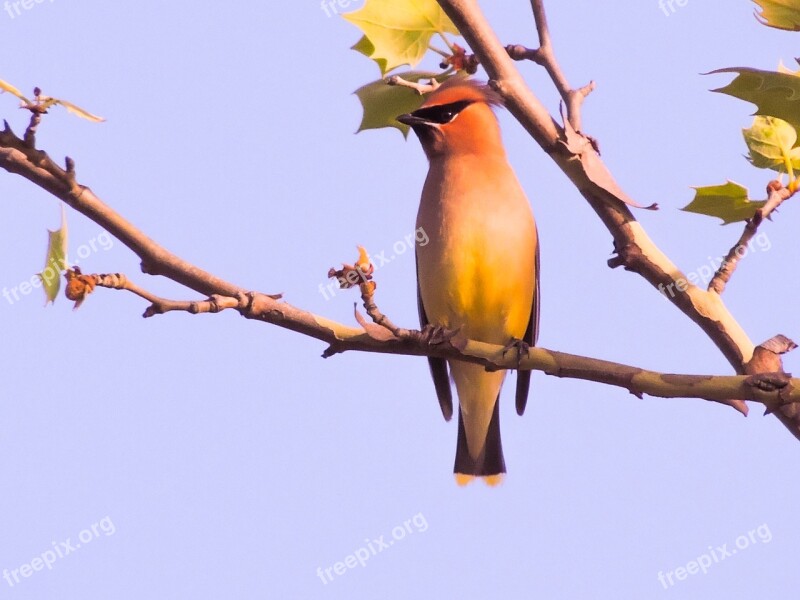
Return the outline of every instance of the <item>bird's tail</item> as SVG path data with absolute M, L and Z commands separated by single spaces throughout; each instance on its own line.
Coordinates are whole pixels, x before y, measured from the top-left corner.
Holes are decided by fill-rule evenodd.
M 494 486 L 500 484 L 506 471 L 502 448 L 499 419 L 499 395 L 495 402 L 493 411 L 486 438 L 485 446 L 478 456 L 474 458 L 470 455 L 460 406 L 458 413 L 458 428 L 457 445 L 454 471 L 457 483 L 462 486 L 468 484 L 476 477 L 481 477 L 487 485 Z

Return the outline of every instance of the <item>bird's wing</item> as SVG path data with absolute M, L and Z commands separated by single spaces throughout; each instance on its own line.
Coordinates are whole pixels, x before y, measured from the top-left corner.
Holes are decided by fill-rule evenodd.
M 535 346 L 538 336 L 540 308 L 540 265 L 539 246 L 537 242 L 535 254 L 535 284 L 530 319 L 523 340 L 531 346 Z M 516 410 L 519 416 L 523 414 L 526 407 L 530 385 L 531 374 L 531 370 L 517 371 L 516 392 Z
M 451 420 L 453 413 L 453 401 L 446 360 L 441 358 L 428 357 L 428 360 L 431 374 L 442 413 L 446 421 Z M 419 286 L 418 267 L 417 269 L 417 291 L 418 309 L 420 324 L 421 328 L 425 328 L 429 323 L 424 309 Z

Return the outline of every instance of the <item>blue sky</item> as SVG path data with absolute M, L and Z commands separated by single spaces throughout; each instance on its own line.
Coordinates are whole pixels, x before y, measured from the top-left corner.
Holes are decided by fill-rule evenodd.
M 518 419 L 506 394 L 500 404 L 508 477 L 502 488 L 456 487 L 451 476 L 457 426 L 442 420 L 424 359 L 348 353 L 323 361 L 319 342 L 227 313 L 197 316 L 174 314 L 143 320 L 144 303 L 134 296 L 100 289 L 75 313 L 63 298 L 46 310 L 37 290 L 12 303 L 0 297 L 1 360 L 6 369 L 0 390 L 0 569 L 29 571 L 12 585 L 0 579 L 0 597 L 15 598 L 437 598 L 792 598 L 800 580 L 794 558 L 800 549 L 800 527 L 790 508 L 800 489 L 796 476 L 797 442 L 777 421 L 696 400 L 637 399 L 618 389 L 535 374 L 527 414 Z M 154 239 L 210 272 L 339 321 L 353 323 L 354 291 L 326 297 L 319 290 L 329 267 L 354 260 L 356 243 L 396 257 L 377 272 L 379 306 L 398 324 L 416 324 L 413 252 L 392 250 L 412 232 L 426 164 L 418 142 L 391 129 L 354 135 L 361 116 L 353 90 L 379 76 L 372 63 L 348 49 L 360 32 L 313 1 L 274 3 L 108 2 L 47 0 L 13 14 L 0 9 L 0 77 L 29 92 L 35 84 L 109 119 L 96 126 L 55 109 L 43 120 L 38 143 L 55 158 L 74 157 L 79 179 Z M 747 165 L 740 129 L 750 125 L 751 106 L 707 91 L 730 78 L 699 74 L 728 65 L 772 68 L 797 54 L 797 36 L 757 25 L 751 2 L 689 2 L 666 15 L 655 2 L 584 1 L 548 4 L 556 50 L 572 84 L 598 83 L 584 110 L 584 129 L 599 139 L 606 162 L 629 195 L 663 210 L 636 213 L 657 244 L 686 271 L 696 271 L 729 248 L 742 230 L 676 210 L 691 200 L 690 186 L 739 181 L 760 197 L 769 175 Z M 730 373 L 729 365 L 701 331 L 638 276 L 605 266 L 612 248 L 609 234 L 576 191 L 507 113 L 499 115 L 511 160 L 532 202 L 541 233 L 543 306 L 540 342 L 544 347 L 677 373 Z M 790 201 L 764 229 L 769 241 L 748 256 L 725 293 L 726 303 L 756 344 L 778 333 L 800 338 L 794 323 L 798 209 Z M 54 198 L 17 177 L 0 173 L 6 215 L 0 224 L 0 286 L 15 287 L 42 268 L 47 228 L 57 227 L 60 210 Z M 140 274 L 136 257 L 117 241 L 102 245 L 100 227 L 68 209 L 72 251 L 87 272 L 123 272 L 155 293 L 184 300 L 197 297 L 174 284 Z M 536 45 L 529 2 L 483 3 L 503 42 Z M 520 68 L 537 95 L 555 112 L 558 98 L 540 68 L 524 63 Z M 21 134 L 27 117 L 8 95 L 0 96 L 0 114 Z M 785 368 L 796 371 L 799 358 L 788 355 Z

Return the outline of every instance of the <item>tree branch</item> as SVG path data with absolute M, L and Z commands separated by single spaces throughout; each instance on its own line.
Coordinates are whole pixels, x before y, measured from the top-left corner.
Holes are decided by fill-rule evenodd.
M 247 291 L 212 275 L 174 255 L 152 240 L 102 201 L 87 187 L 76 183 L 74 161 L 66 158 L 66 170 L 61 168 L 44 152 L 28 145 L 11 131 L 8 123 L 4 121 L 4 128 L 0 133 L 0 167 L 12 173 L 18 174 L 47 191 L 110 232 L 142 259 L 141 267 L 143 272 L 153 275 L 162 275 L 204 295 L 219 293 L 232 296 Z
M 219 312 L 226 309 L 235 309 L 245 317 L 283 327 L 328 343 L 324 356 L 350 351 L 441 357 L 480 364 L 491 370 L 506 369 L 539 370 L 554 376 L 581 379 L 621 387 L 640 397 L 646 394 L 666 398 L 688 397 L 705 399 L 731 406 L 741 411 L 740 401 L 729 398 L 742 398 L 760 402 L 779 415 L 796 415 L 800 394 L 800 382 L 779 374 L 772 378 L 698 376 L 662 374 L 616 363 L 531 347 L 529 354 L 521 359 L 503 347 L 465 339 L 456 332 L 427 336 L 418 331 L 399 328 L 381 313 L 374 301 L 374 282 L 363 280 L 362 295 L 368 314 L 379 324 L 370 326 L 357 314 L 361 328 L 347 326 L 313 314 L 280 301 L 280 296 L 245 291 L 210 274 L 173 255 L 154 242 L 106 205 L 86 187 L 75 183 L 74 162 L 68 159 L 66 171 L 57 167 L 45 152 L 29 148 L 6 127 L 0 134 L 0 168 L 19 174 L 68 203 L 120 239 L 149 265 L 145 272 L 160 274 L 199 292 L 211 291 L 206 300 L 178 301 L 161 298 L 143 289 L 121 274 L 81 275 L 85 279 L 91 279 L 97 286 L 132 292 L 151 303 L 143 316 L 148 317 L 177 310 L 194 314 Z M 772 388 L 765 387 L 765 382 L 772 382 Z
M 372 317 L 381 327 L 368 327 L 360 316 L 361 329 L 338 323 L 299 309 L 268 295 L 252 292 L 235 297 L 216 295 L 201 301 L 178 301 L 159 298 L 131 283 L 123 274 L 109 275 L 93 275 L 98 286 L 130 291 L 153 303 L 144 314 L 148 317 L 174 310 L 186 311 L 192 314 L 213 313 L 228 309 L 238 310 L 245 318 L 266 322 L 300 332 L 330 344 L 323 356 L 353 351 L 414 356 L 431 356 L 480 364 L 489 370 L 510 369 L 541 371 L 552 376 L 585 380 L 622 388 L 641 399 L 645 395 L 664 398 L 698 398 L 737 408 L 731 398 L 743 398 L 764 404 L 770 410 L 795 415 L 800 409 L 800 379 L 793 379 L 780 372 L 759 373 L 752 376 L 724 376 L 665 374 L 617 363 L 534 347 L 523 357 L 508 352 L 506 347 L 466 339 L 455 331 L 438 337 L 431 344 L 420 331 L 397 328 L 379 311 L 374 301 L 374 282 L 361 283 L 362 297 Z M 766 359 L 786 350 L 792 342 L 786 338 L 779 348 L 772 340 L 765 345 L 763 366 L 774 366 Z
M 754 345 L 742 328 L 725 306 L 719 294 L 701 289 L 690 283 L 682 272 L 654 243 L 626 206 L 627 197 L 616 184 L 588 138 L 578 153 L 575 144 L 565 144 L 567 130 L 558 126 L 542 104 L 526 84 L 486 19 L 475 0 L 436 0 L 457 27 L 487 72 L 493 86 L 504 99 L 507 108 L 567 176 L 599 216 L 613 237 L 616 256 L 608 261 L 611 267 L 621 266 L 640 275 L 663 294 L 679 309 L 700 327 L 719 349 L 738 374 L 745 373 L 745 365 L 753 355 Z M 781 421 L 800 440 L 800 419 L 777 414 Z M 537 26 L 542 27 L 546 22 L 539 20 Z M 549 34 L 545 32 L 545 43 Z
M 531 60 L 544 67 L 566 105 L 568 118 L 573 128 L 577 131 L 581 131 L 581 106 L 586 97 L 595 89 L 596 85 L 594 81 L 578 89 L 571 88 L 564 73 L 555 57 L 544 6 L 543 0 L 531 0 L 531 4 L 539 40 L 539 48 L 532 50 L 520 45 L 507 45 L 506 50 L 511 58 L 515 60 Z

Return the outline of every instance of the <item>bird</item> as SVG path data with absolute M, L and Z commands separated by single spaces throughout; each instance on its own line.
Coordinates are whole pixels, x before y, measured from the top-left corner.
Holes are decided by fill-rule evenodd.
M 458 331 L 468 339 L 500 345 L 523 352 L 536 343 L 539 323 L 539 253 L 538 234 L 531 205 L 508 161 L 494 109 L 503 105 L 500 96 L 487 85 L 470 78 L 452 77 L 430 93 L 418 109 L 395 118 L 415 132 L 428 159 L 429 168 L 423 188 L 415 226 L 425 232 L 429 242 L 416 245 L 418 308 L 422 332 Z M 492 487 L 502 482 L 506 472 L 499 423 L 499 397 L 506 370 L 489 372 L 479 364 L 433 357 L 427 360 L 444 420 L 449 421 L 453 415 L 452 379 L 458 396 L 458 429 L 454 472 L 457 485 L 464 486 L 478 477 Z M 522 416 L 526 406 L 530 384 L 530 370 L 516 371 L 516 412 Z

